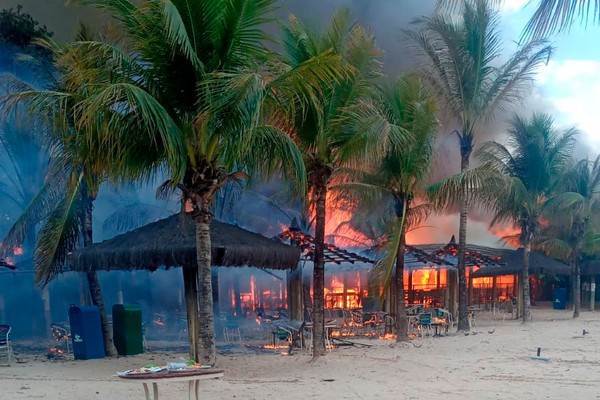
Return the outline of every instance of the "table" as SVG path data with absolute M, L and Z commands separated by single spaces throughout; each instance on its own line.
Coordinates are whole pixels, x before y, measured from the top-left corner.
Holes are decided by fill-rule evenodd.
M 195 400 L 199 400 L 199 380 L 212 379 L 223 377 L 223 370 L 213 369 L 202 369 L 194 371 L 165 371 L 149 374 L 119 376 L 119 378 L 132 382 L 143 384 L 146 400 L 159 400 L 158 387 L 158 382 L 188 382 L 188 399 L 192 400 L 192 393 L 195 393 Z M 152 384 L 153 394 L 153 398 L 150 397 L 149 384 Z
M 325 336 L 324 340 L 325 340 L 326 351 L 327 350 L 331 351 L 332 345 L 330 338 L 331 334 L 330 335 L 330 330 L 338 328 L 337 324 L 331 321 L 324 323 Z M 306 347 L 312 349 L 313 324 L 309 323 L 304 326 L 304 329 L 309 332 L 309 337 L 308 339 L 310 347 Z

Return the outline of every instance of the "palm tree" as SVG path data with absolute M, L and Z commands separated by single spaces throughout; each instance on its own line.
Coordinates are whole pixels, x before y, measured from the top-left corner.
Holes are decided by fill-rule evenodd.
M 533 37 L 540 38 L 555 32 L 562 32 L 569 31 L 572 25 L 578 18 L 580 22 L 587 24 L 588 20 L 600 25 L 600 3 L 593 0 L 538 0 L 536 10 L 524 29 L 523 34 L 524 39 Z M 463 0 L 438 0 L 437 3 L 438 8 L 455 9 L 463 4 Z M 489 0 L 493 4 L 501 4 L 505 0 Z
M 408 145 L 391 145 L 381 160 L 370 170 L 349 171 L 351 175 L 357 175 L 358 181 L 341 183 L 335 187 L 368 203 L 371 199 L 381 208 L 382 198 L 388 198 L 391 204 L 392 220 L 387 222 L 393 226 L 391 231 L 386 235 L 388 244 L 386 256 L 375 266 L 375 270 L 381 270 L 386 278 L 384 282 L 384 290 L 391 286 L 391 279 L 395 266 L 395 282 L 393 286 L 396 302 L 393 306 L 396 324 L 396 341 L 408 340 L 407 323 L 405 308 L 404 273 L 404 259 L 407 227 L 415 227 L 428 214 L 429 204 L 417 204 L 418 196 L 422 196 L 431 167 L 437 121 L 435 117 L 436 110 L 432 99 L 427 93 L 418 76 L 409 75 L 400 78 L 395 83 L 384 89 L 382 99 L 381 112 L 390 124 L 404 130 L 410 139 Z
M 313 286 L 313 354 L 315 358 L 325 354 L 324 333 L 324 264 L 325 227 L 328 192 L 332 175 L 340 167 L 376 159 L 390 142 L 401 142 L 404 132 L 384 120 L 370 99 L 377 97 L 377 87 L 374 82 L 381 74 L 380 50 L 376 47 L 374 36 L 352 20 L 347 10 L 341 9 L 334 14 L 328 29 L 322 32 L 314 32 L 291 15 L 290 24 L 283 30 L 284 56 L 290 65 L 298 65 L 320 54 L 331 52 L 339 56 L 352 73 L 342 80 L 337 81 L 312 103 L 311 107 L 305 110 L 298 110 L 295 117 L 292 136 L 304 155 L 310 194 L 310 203 L 315 215 L 315 244 Z
M 463 2 L 462 18 L 458 20 L 448 15 L 440 13 L 422 19 L 420 29 L 405 31 L 429 63 L 422 68 L 421 75 L 456 128 L 453 132 L 457 136 L 460 148 L 462 172 L 469 170 L 470 158 L 477 136 L 481 134 L 485 122 L 498 110 L 503 110 L 519 101 L 524 89 L 532 83 L 536 68 L 548 59 L 553 50 L 544 41 L 536 40 L 524 44 L 503 64 L 499 64 L 502 50 L 500 36 L 498 15 L 485 0 Z M 469 187 L 463 186 L 461 190 L 458 267 L 459 293 L 459 330 L 468 330 L 467 307 L 467 287 L 465 267 L 465 250 L 469 205 L 467 193 Z M 453 300 L 450 308 L 455 309 Z
M 579 318 L 581 303 L 580 289 L 581 265 L 584 254 L 592 252 L 600 242 L 600 236 L 594 232 L 593 225 L 596 220 L 595 216 L 600 206 L 600 155 L 593 161 L 584 158 L 572 165 L 562 177 L 561 193 L 557 194 L 548 200 L 549 205 L 554 214 L 563 216 L 564 226 L 568 227 L 566 236 L 547 237 L 541 242 L 540 246 L 556 256 L 561 256 L 570 263 L 572 272 L 572 283 L 574 306 L 573 318 Z
M 67 49 L 56 62 L 61 69 L 64 92 L 21 93 L 45 115 L 52 116 L 57 128 L 64 128 L 66 117 L 71 116 L 73 127 L 84 136 L 77 143 L 82 154 L 92 150 L 98 155 L 93 159 L 100 171 L 116 183 L 148 179 L 159 171 L 168 173 L 171 178 L 160 187 L 159 192 L 169 193 L 177 189 L 182 192 L 182 203 L 196 224 L 197 269 L 184 269 L 191 357 L 206 364 L 215 364 L 215 352 L 211 276 L 211 252 L 209 226 L 212 219 L 211 205 L 216 193 L 230 181 L 244 179 L 255 173 L 270 173 L 278 167 L 302 192 L 306 177 L 302 158 L 291 138 L 278 127 L 286 118 L 286 110 L 302 110 L 305 104 L 317 96 L 326 84 L 347 75 L 335 54 L 319 54 L 293 66 L 284 63 L 263 46 L 271 38 L 261 29 L 269 19 L 274 0 L 146 0 L 141 2 L 125 0 L 91 0 L 86 2 L 106 12 L 119 22 L 123 31 L 123 39 L 116 42 L 104 37 L 97 41 L 78 42 L 66 45 Z M 77 99 L 74 105 L 69 106 L 67 99 Z
M 490 225 L 510 221 L 519 232 L 519 240 L 524 249 L 523 256 L 522 282 L 524 303 L 523 308 L 523 323 L 530 322 L 529 257 L 531 248 L 540 235 L 540 221 L 543 215 L 548 215 L 549 200 L 555 192 L 561 175 L 569 162 L 575 141 L 576 129 L 571 129 L 561 132 L 555 128 L 552 118 L 545 114 L 535 114 L 529 121 L 515 115 L 511 122 L 506 146 L 497 142 L 489 142 L 483 145 L 478 155 L 481 160 L 491 166 L 499 173 L 507 177 L 508 184 L 501 191 L 491 194 L 495 201 L 495 215 Z M 483 192 L 490 188 L 480 188 Z
M 35 230 L 37 224 L 43 223 L 36 241 L 34 258 L 36 270 L 35 283 L 45 286 L 62 271 L 68 254 L 78 247 L 79 241 L 85 248 L 93 243 L 93 221 L 92 216 L 93 204 L 101 184 L 105 177 L 97 161 L 96 153 L 87 151 L 81 147 L 79 142 L 81 135 L 73 125 L 74 112 L 73 105 L 82 98 L 74 91 L 69 91 L 68 86 L 56 74 L 62 72 L 60 64 L 42 65 L 39 70 L 45 79 L 46 89 L 37 89 L 12 76 L 4 76 L 5 80 L 11 84 L 13 91 L 2 98 L 6 115 L 20 112 L 24 106 L 33 121 L 46 126 L 39 135 L 38 140 L 47 143 L 52 158 L 43 184 L 8 232 L 2 243 L 3 252 L 23 243 L 28 233 Z M 96 271 L 88 271 L 86 275 L 92 304 L 98 307 L 101 319 L 105 351 L 108 356 L 116 356 L 116 350 L 111 340 L 110 330 L 99 279 Z M 46 113 L 49 109 L 44 96 L 48 93 L 61 94 L 68 97 L 68 105 L 60 121 L 56 119 L 56 108 L 52 109 L 52 115 Z M 68 48 L 54 43 L 49 40 L 40 40 L 36 43 L 57 61 L 68 53 Z M 81 25 L 75 38 L 80 42 L 87 41 L 89 32 Z M 61 126 L 59 130 L 52 129 Z

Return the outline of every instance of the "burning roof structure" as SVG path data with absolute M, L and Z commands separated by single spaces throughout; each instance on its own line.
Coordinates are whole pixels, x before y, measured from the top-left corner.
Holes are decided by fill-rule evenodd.
M 372 251 L 367 251 L 367 256 L 342 249 L 332 244 L 326 244 L 325 251 L 325 262 L 340 265 L 344 263 L 356 264 L 370 268 L 382 255 Z M 314 253 L 315 243 L 314 237 L 298 228 L 293 221 L 292 225 L 274 238 L 284 243 L 288 243 L 301 249 L 303 253 L 303 258 L 312 261 Z M 425 251 L 414 246 L 405 245 L 405 268 L 412 269 L 426 268 L 432 266 L 438 266 L 453 267 L 453 264 L 434 254 L 429 254 Z
M 501 255 L 501 263 L 496 265 L 491 265 L 485 266 L 473 273 L 473 278 L 484 277 L 491 277 L 507 275 L 516 275 L 521 273 L 523 269 L 523 261 L 524 257 L 522 248 L 514 250 L 506 251 Z M 535 274 L 570 275 L 570 267 L 563 263 L 547 256 L 541 253 L 531 251 L 529 261 L 530 273 Z
M 273 238 L 282 243 L 286 243 L 300 249 L 302 252 L 302 257 L 307 260 L 313 260 L 315 248 L 315 241 L 314 237 L 307 233 L 303 232 L 292 224 L 292 226 Z M 343 263 L 348 263 L 353 264 L 359 262 L 373 264 L 373 260 L 359 254 L 342 249 L 332 244 L 326 244 L 324 254 L 326 264 L 327 263 L 334 263 L 339 265 Z
M 466 254 L 466 267 L 472 267 L 476 266 L 478 267 L 493 266 L 498 267 L 505 263 L 502 258 L 506 253 L 514 251 L 511 249 L 496 249 L 488 247 L 467 244 Z M 430 245 L 421 245 L 417 247 L 422 250 L 446 261 L 454 265 L 458 265 L 458 253 L 459 247 L 454 235 L 453 235 L 449 243 L 445 245 L 434 244 Z
M 68 263 L 73 271 L 146 269 L 152 271 L 162 267 L 188 267 L 196 265 L 196 246 L 195 223 L 186 214 L 177 214 L 147 225 L 105 241 L 87 247 L 72 254 Z M 268 269 L 295 269 L 300 259 L 300 250 L 269 239 L 259 234 L 228 224 L 213 220 L 210 227 L 212 254 L 212 265 L 217 266 L 249 266 Z

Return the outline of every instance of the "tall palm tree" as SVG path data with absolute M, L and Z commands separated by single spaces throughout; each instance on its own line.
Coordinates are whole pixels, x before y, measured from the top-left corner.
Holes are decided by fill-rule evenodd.
M 596 24 L 600 24 L 600 2 L 593 0 L 538 0 L 536 9 L 534 13 L 524 29 L 523 34 L 523 39 L 534 37 L 541 38 L 555 32 L 564 32 L 570 30 L 574 22 L 578 21 L 584 23 L 591 22 Z M 437 3 L 438 8 L 455 9 L 462 5 L 463 0 L 438 0 Z M 490 3 L 497 5 L 503 3 L 505 0 L 490 0 Z
M 120 23 L 124 38 L 116 42 L 107 37 L 97 41 L 78 42 L 67 45 L 68 49 L 56 62 L 61 68 L 64 92 L 23 93 L 46 115 L 51 115 L 62 129 L 67 116 L 71 116 L 74 128 L 83 134 L 78 147 L 83 153 L 93 149 L 97 156 L 94 160 L 106 177 L 118 183 L 147 179 L 159 171 L 168 173 L 171 178 L 158 190 L 163 193 L 181 190 L 184 207 L 196 223 L 197 269 L 183 269 L 190 339 L 190 356 L 203 363 L 214 364 L 216 357 L 214 336 L 211 276 L 211 250 L 209 228 L 212 217 L 211 206 L 216 192 L 232 180 L 244 179 L 254 173 L 269 172 L 279 168 L 302 191 L 306 178 L 303 161 L 293 141 L 278 127 L 289 109 L 298 110 L 317 96 L 325 85 L 347 74 L 334 54 L 319 54 L 291 67 L 265 48 L 264 43 L 272 39 L 262 30 L 273 8 L 274 0 L 90 0 L 85 2 L 107 13 Z M 73 106 L 69 106 L 67 99 L 78 99 Z
M 524 44 L 503 64 L 499 64 L 502 52 L 498 15 L 486 0 L 466 0 L 463 4 L 462 14 L 460 20 L 439 12 L 430 17 L 422 18 L 419 29 L 405 31 L 428 62 L 421 70 L 424 81 L 435 95 L 449 118 L 459 142 L 462 172 L 469 170 L 471 156 L 477 136 L 481 134 L 485 122 L 498 110 L 503 110 L 518 102 L 523 91 L 532 83 L 536 67 L 548 60 L 552 50 L 544 41 L 536 40 Z M 468 187 L 461 188 L 458 269 L 459 293 L 459 330 L 468 330 L 467 307 L 467 287 L 465 267 L 465 250 L 469 205 L 467 193 Z
M 375 38 L 370 32 L 353 21 L 347 10 L 341 9 L 335 13 L 327 29 L 322 32 L 314 32 L 291 15 L 289 25 L 283 29 L 284 57 L 290 65 L 298 65 L 320 54 L 331 52 L 341 57 L 342 61 L 352 72 L 345 79 L 337 81 L 313 102 L 311 107 L 297 112 L 294 121 L 292 137 L 302 151 L 306 165 L 311 207 L 315 214 L 315 244 L 313 286 L 313 354 L 315 358 L 325 353 L 324 333 L 324 256 L 327 197 L 332 174 L 342 166 L 359 163 L 359 160 L 374 160 L 390 142 L 400 142 L 404 136 L 401 130 L 385 121 L 371 101 L 377 94 L 375 79 L 381 76 L 381 52 L 375 44 Z
M 523 256 L 522 284 L 524 301 L 523 310 L 523 322 L 530 322 L 529 257 L 532 245 L 540 237 L 540 221 L 543 215 L 548 215 L 549 199 L 554 195 L 559 183 L 559 178 L 570 160 L 575 140 L 576 130 L 570 129 L 563 132 L 557 130 L 551 117 L 545 114 L 536 114 L 528 120 L 516 115 L 511 122 L 506 146 L 497 142 L 489 142 L 483 145 L 478 155 L 481 160 L 489 164 L 498 172 L 508 178 L 506 187 L 492 195 L 495 199 L 495 215 L 491 224 L 510 221 L 519 232 L 519 240 L 524 249 Z M 490 188 L 480 188 L 483 192 Z
M 80 144 L 81 134 L 73 126 L 73 105 L 82 98 L 74 91 L 69 92 L 67 86 L 58 76 L 62 71 L 59 64 L 43 65 L 38 69 L 46 82 L 46 89 L 37 89 L 12 76 L 3 76 L 3 79 L 11 84 L 13 91 L 2 98 L 6 116 L 12 112 L 19 113 L 25 108 L 31 119 L 45 124 L 45 128 L 39 134 L 39 140 L 45 143 L 50 150 L 51 162 L 43 183 L 11 228 L 2 242 L 3 252 L 23 243 L 28 232 L 35 230 L 36 226 L 42 223 L 35 246 L 36 283 L 45 286 L 62 271 L 68 254 L 81 244 L 85 247 L 93 244 L 93 229 L 92 218 L 93 202 L 97 195 L 99 187 L 105 177 L 97 161 L 96 153 L 87 151 Z M 106 355 L 111 356 L 116 355 L 116 350 L 111 340 L 110 330 L 99 279 L 96 271 L 88 271 L 86 275 L 92 304 L 99 308 Z M 46 101 L 39 102 L 48 93 L 60 93 L 68 97 L 68 111 L 64 113 L 60 123 L 55 118 L 56 108 L 52 108 L 52 115 L 44 113 L 48 110 Z M 37 44 L 54 60 L 58 60 L 68 52 L 67 47 L 56 44 L 48 40 L 39 40 Z M 77 41 L 89 41 L 89 31 L 81 24 L 76 37 Z M 60 130 L 52 129 L 59 126 Z
M 417 204 L 418 196 L 422 196 L 432 165 L 433 151 L 437 124 L 435 104 L 416 75 L 409 75 L 400 78 L 395 83 L 384 89 L 380 109 L 390 125 L 394 125 L 405 131 L 410 139 L 408 145 L 391 145 L 381 160 L 375 164 L 371 170 L 349 171 L 357 177 L 358 181 L 341 183 L 335 187 L 357 197 L 363 201 L 375 200 L 381 208 L 382 199 L 389 199 L 393 212 L 388 224 L 394 226 L 387 236 L 388 247 L 386 255 L 375 268 L 384 271 L 385 280 L 384 288 L 392 286 L 391 277 L 395 275 L 394 290 L 396 302 L 393 306 L 396 324 L 396 341 L 408 340 L 407 323 L 405 310 L 404 271 L 404 259 L 407 227 L 415 226 L 428 214 L 428 204 Z
M 562 255 L 571 265 L 573 282 L 572 283 L 574 306 L 573 318 L 579 317 L 581 305 L 580 291 L 581 287 L 581 265 L 584 254 L 592 251 L 600 242 L 600 236 L 594 232 L 593 223 L 597 221 L 596 215 L 600 207 L 600 155 L 594 160 L 582 159 L 574 164 L 562 175 L 563 179 L 560 193 L 547 200 L 554 214 L 562 215 L 568 228 L 568 234 L 566 238 L 554 237 L 547 237 L 540 245 L 554 255 Z

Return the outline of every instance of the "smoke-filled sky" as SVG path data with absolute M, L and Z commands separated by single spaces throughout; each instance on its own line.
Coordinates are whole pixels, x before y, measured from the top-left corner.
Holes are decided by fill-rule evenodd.
M 582 132 L 579 156 L 595 157 L 600 150 L 600 114 L 597 110 L 597 100 L 600 96 L 600 52 L 596 44 L 600 38 L 600 27 L 591 26 L 586 29 L 576 24 L 569 33 L 553 36 L 552 41 L 556 48 L 555 55 L 548 65 L 540 69 L 535 86 L 526 100 L 526 107 L 522 107 L 530 112 L 543 111 L 551 113 L 562 127 L 577 126 Z M 384 58 L 387 73 L 392 76 L 411 69 L 413 60 L 401 38 L 401 29 L 407 27 L 413 19 L 432 11 L 435 0 L 282 0 L 278 14 L 283 18 L 293 12 L 303 19 L 312 19 L 316 26 L 325 23 L 335 8 L 342 6 L 349 7 L 361 22 L 371 27 L 385 53 Z M 100 19 L 94 12 L 81 6 L 67 5 L 65 0 L 0 0 L 0 8 L 15 7 L 21 3 L 25 10 L 55 33 L 55 39 L 69 40 L 79 18 L 96 24 Z M 504 0 L 501 10 L 503 33 L 507 53 L 515 48 L 514 41 L 518 40 L 520 33 L 533 12 L 535 4 L 528 4 L 530 0 Z M 442 135 L 440 140 L 442 149 L 439 162 L 444 165 L 443 171 L 458 169 L 458 156 L 455 138 Z M 435 229 L 425 228 L 413 237 L 427 236 L 428 241 L 443 241 L 452 233 L 457 231 L 458 223 L 449 215 L 441 228 L 438 223 Z M 496 244 L 497 237 L 487 232 L 487 223 L 474 221 L 469 237 L 483 244 Z M 499 116 L 484 139 L 492 137 L 501 139 L 505 118 Z

